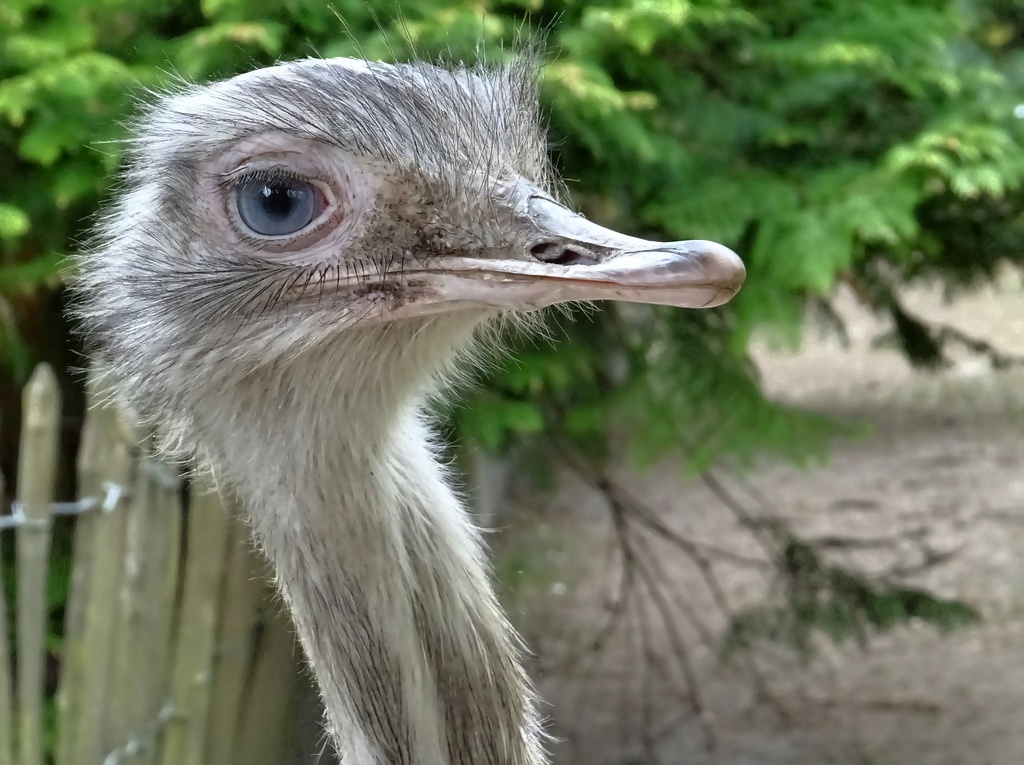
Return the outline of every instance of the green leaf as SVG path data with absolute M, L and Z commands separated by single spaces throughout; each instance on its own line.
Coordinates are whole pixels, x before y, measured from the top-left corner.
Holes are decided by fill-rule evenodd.
M 31 222 L 27 214 L 21 209 L 11 204 L 0 202 L 0 238 L 11 239 L 23 236 L 29 231 Z
M 49 121 L 36 124 L 25 133 L 19 144 L 19 153 L 22 158 L 46 167 L 53 165 L 61 155 L 64 147 L 64 138 L 67 132 L 67 128 L 58 121 Z

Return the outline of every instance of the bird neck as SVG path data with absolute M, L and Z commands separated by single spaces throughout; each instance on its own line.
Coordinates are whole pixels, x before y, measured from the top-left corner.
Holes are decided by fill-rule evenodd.
M 385 413 L 378 400 L 381 391 L 367 389 L 364 396 L 335 395 L 335 407 L 288 404 L 298 400 L 284 396 L 273 412 L 250 413 L 255 431 L 245 449 L 222 455 L 223 470 L 245 502 L 257 536 L 276 569 L 280 589 L 290 607 L 323 696 L 335 744 L 346 765 L 539 765 L 545 761 L 532 692 L 522 667 L 518 639 L 499 606 L 488 578 L 482 540 L 451 488 L 433 450 L 433 440 L 413 393 Z M 261 430 L 268 422 L 277 423 L 278 433 Z

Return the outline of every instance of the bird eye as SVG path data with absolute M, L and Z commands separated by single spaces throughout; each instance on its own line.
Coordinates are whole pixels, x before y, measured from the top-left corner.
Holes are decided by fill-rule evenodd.
M 236 193 L 236 204 L 239 217 L 244 225 L 257 235 L 266 236 L 284 236 L 296 233 L 306 227 L 322 213 L 327 204 L 324 194 L 316 185 L 300 179 L 278 178 L 273 180 L 255 179 L 244 182 Z

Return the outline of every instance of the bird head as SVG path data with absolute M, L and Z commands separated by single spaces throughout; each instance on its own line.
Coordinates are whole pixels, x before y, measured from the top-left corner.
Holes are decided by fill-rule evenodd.
M 111 364 L 134 390 L 174 390 L 209 382 L 231 387 L 233 374 L 284 363 L 313 349 L 362 347 L 386 356 L 396 341 L 426 343 L 428 324 L 451 335 L 497 312 L 529 311 L 568 301 L 616 300 L 699 308 L 723 304 L 737 292 L 746 274 L 741 260 L 725 246 L 705 241 L 653 242 L 608 230 L 573 211 L 558 196 L 538 104 L 534 65 L 522 61 L 494 69 L 441 68 L 421 63 L 391 65 L 347 59 L 310 59 L 261 69 L 210 85 L 183 87 L 154 101 L 132 125 L 120 192 L 101 217 L 92 243 L 78 259 L 79 314 Z

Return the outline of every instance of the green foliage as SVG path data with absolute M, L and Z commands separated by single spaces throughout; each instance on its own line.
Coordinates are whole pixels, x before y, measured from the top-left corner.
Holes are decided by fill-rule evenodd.
M 750 457 L 767 447 L 801 458 L 819 453 L 826 424 L 764 402 L 744 349 L 758 327 L 796 343 L 808 298 L 827 297 L 839 279 L 851 279 L 880 307 L 896 309 L 892 279 L 945 275 L 958 282 L 988 276 L 999 259 L 1020 258 L 1024 133 L 1013 113 L 1024 68 L 1018 39 L 1004 27 L 1016 3 L 864 2 L 859 4 L 786 0 L 767 9 L 748 0 L 646 0 L 478 2 L 430 0 L 404 3 L 402 20 L 389 2 L 291 0 L 259 7 L 246 0 L 174 0 L 156 5 L 133 0 L 10 0 L 0 13 L 0 297 L 47 287 L 103 193 L 117 161 L 119 125 L 135 98 L 177 76 L 202 80 L 301 55 L 364 55 L 373 59 L 443 54 L 455 59 L 502 55 L 521 32 L 546 31 L 551 54 L 542 85 L 559 161 L 578 203 L 590 216 L 657 239 L 711 238 L 735 247 L 748 261 L 749 281 L 732 307 L 704 315 L 667 311 L 606 309 L 574 323 L 556 320 L 557 345 L 520 343 L 518 360 L 489 374 L 486 387 L 453 413 L 459 431 L 493 450 L 524 439 L 568 438 L 592 448 L 612 426 L 621 429 L 644 462 L 673 447 L 687 450 L 696 468 L 722 456 Z M 18 323 L 4 316 L 7 363 L 18 359 Z M 621 360 L 619 374 L 607 374 L 608 358 Z
M 777 604 L 758 605 L 747 609 L 733 618 L 723 641 L 723 653 L 727 657 L 758 642 L 773 642 L 794 650 L 806 660 L 814 654 L 814 634 L 822 633 L 837 643 L 852 639 L 865 644 L 870 630 L 884 632 L 917 619 L 945 631 L 977 623 L 981 617 L 975 609 L 959 601 L 939 598 L 925 591 L 892 583 L 867 583 L 861 575 L 838 566 L 826 564 L 816 550 L 791 536 L 782 548 L 778 563 L 779 583 L 784 595 Z
M 615 438 L 626 444 L 639 466 L 646 466 L 670 452 L 685 452 L 689 470 L 700 471 L 725 454 L 744 463 L 771 449 L 797 460 L 812 458 L 838 426 L 816 415 L 766 402 L 758 390 L 755 371 L 742 355 L 733 354 L 727 345 L 730 335 L 724 314 L 694 313 L 642 306 L 621 306 L 553 323 L 553 344 L 533 337 L 511 338 L 512 361 L 489 376 L 488 383 L 451 411 L 463 434 L 496 451 L 518 442 L 525 445 L 524 451 L 549 451 L 570 446 L 600 461 Z

